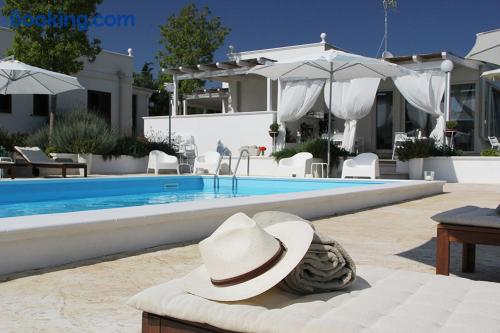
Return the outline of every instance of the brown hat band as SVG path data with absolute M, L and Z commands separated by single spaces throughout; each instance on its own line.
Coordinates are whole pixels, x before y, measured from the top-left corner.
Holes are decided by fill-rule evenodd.
M 211 279 L 212 284 L 216 286 L 226 286 L 233 285 L 245 282 L 254 278 L 266 272 L 274 266 L 281 258 L 284 252 L 286 252 L 286 248 L 280 240 L 276 238 L 280 245 L 276 253 L 270 259 L 260 266 L 250 271 L 240 275 L 234 277 L 223 279 Z

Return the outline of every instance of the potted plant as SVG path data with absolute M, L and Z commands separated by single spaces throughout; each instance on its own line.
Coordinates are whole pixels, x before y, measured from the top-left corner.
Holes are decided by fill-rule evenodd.
M 267 149 L 265 146 L 259 146 L 258 151 L 259 149 L 259 154 L 260 156 L 264 156 L 265 152 Z
M 458 127 L 458 122 L 453 120 L 446 122 L 446 131 L 449 132 L 456 132 Z
M 275 122 L 271 124 L 269 128 L 269 134 L 272 138 L 276 138 L 279 134 L 279 130 L 280 126 L 278 123 Z
M 435 149 L 435 144 L 434 140 L 430 139 L 416 139 L 414 140 L 409 140 L 401 144 L 401 146 L 397 148 L 396 152 L 399 160 L 403 162 L 409 161 L 409 178 L 411 179 L 418 180 L 423 178 L 423 168 L 424 158 L 428 157 L 432 155 Z

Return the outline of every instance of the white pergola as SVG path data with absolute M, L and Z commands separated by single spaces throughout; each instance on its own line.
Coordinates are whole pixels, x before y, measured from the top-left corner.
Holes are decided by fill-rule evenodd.
M 229 61 L 218 62 L 210 64 L 199 64 L 195 66 L 181 66 L 174 68 L 165 69 L 163 73 L 171 74 L 173 78 L 172 107 L 173 115 L 177 115 L 179 108 L 179 96 L 178 87 L 181 80 L 199 79 L 203 80 L 206 79 L 227 82 L 235 80 L 240 76 L 246 75 L 252 68 L 258 65 L 266 64 L 275 61 L 267 58 L 262 57 L 242 60 L 240 59 Z M 267 111 L 272 111 L 272 87 L 271 80 L 267 78 Z M 227 113 L 227 106 L 224 105 L 222 93 L 220 95 L 223 113 Z M 186 106 L 183 104 L 183 114 L 186 115 Z

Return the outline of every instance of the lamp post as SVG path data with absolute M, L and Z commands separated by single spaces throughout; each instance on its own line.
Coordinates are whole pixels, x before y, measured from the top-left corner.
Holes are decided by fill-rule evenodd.
M 441 71 L 445 73 L 446 77 L 445 90 L 445 98 L 444 102 L 445 106 L 444 115 L 445 125 L 444 123 L 443 144 L 443 151 L 444 153 L 444 148 L 446 144 L 446 124 L 450 119 L 450 96 L 451 90 L 450 92 L 451 82 L 451 71 L 453 70 L 454 66 L 453 62 L 447 59 L 442 62 L 440 66 Z
M 168 109 L 168 130 L 169 144 L 171 147 L 171 123 L 172 109 L 170 106 Z M 175 84 L 173 83 L 165 83 L 164 85 L 165 89 L 169 94 L 173 93 L 175 88 Z M 176 105 L 176 103 L 173 104 Z

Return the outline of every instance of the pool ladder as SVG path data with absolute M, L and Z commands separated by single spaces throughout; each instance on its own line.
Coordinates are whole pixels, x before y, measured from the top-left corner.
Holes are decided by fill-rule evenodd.
M 229 169 L 231 172 L 232 159 L 232 155 L 231 151 L 227 148 L 225 148 L 223 152 L 223 154 L 219 160 L 219 161 L 214 174 L 214 192 L 218 192 L 220 187 L 220 181 L 218 176 L 222 165 L 222 161 L 224 156 L 229 156 Z
M 241 149 L 239 157 L 233 173 L 232 182 L 232 194 L 236 194 L 238 190 L 238 180 L 236 176 L 241 160 L 243 157 L 244 153 L 246 153 L 247 159 L 247 176 L 249 176 L 250 172 L 250 157 L 249 150 L 247 149 Z

